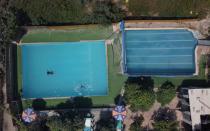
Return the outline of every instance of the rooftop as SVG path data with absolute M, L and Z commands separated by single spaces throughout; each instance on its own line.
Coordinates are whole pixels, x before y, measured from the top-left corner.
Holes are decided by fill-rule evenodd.
M 210 88 L 208 89 L 190 89 L 188 90 L 189 98 L 190 110 L 191 114 L 192 126 L 193 130 L 198 128 L 199 130 L 201 121 L 201 115 L 205 115 L 210 114 Z

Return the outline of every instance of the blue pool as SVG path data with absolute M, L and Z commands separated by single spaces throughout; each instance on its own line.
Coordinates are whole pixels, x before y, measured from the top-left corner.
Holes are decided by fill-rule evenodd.
M 124 46 L 124 72 L 131 76 L 148 75 L 166 76 L 189 75 L 193 75 L 195 72 L 195 58 L 194 60 L 195 52 L 195 48 L 197 43 L 197 39 L 195 39 L 193 35 L 190 31 L 183 29 L 175 29 L 173 30 L 125 30 L 123 34 Z
M 107 72 L 106 53 L 106 49 L 104 41 L 92 41 L 90 42 L 83 42 L 47 43 L 24 43 L 21 45 L 22 55 L 22 80 L 23 98 L 46 98 L 59 97 L 82 96 L 98 96 L 107 95 L 108 91 L 108 79 Z

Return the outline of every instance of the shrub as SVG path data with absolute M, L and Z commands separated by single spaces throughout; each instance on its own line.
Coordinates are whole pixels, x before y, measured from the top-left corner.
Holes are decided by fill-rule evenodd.
M 130 131 L 142 131 L 143 129 L 141 126 L 144 120 L 143 116 L 141 115 L 142 116 L 138 116 L 134 117 L 134 121 L 130 126 Z
M 140 109 L 143 110 L 147 110 L 152 106 L 155 101 L 155 96 L 153 91 L 151 90 L 143 89 L 145 88 L 138 86 L 140 85 L 134 84 L 130 84 L 128 85 L 127 86 L 127 87 L 125 91 L 125 100 L 128 105 L 130 105 L 130 109 L 133 111 L 136 111 Z
M 166 82 L 162 84 L 162 85 L 159 89 L 157 93 L 157 101 L 161 103 L 162 106 L 163 104 L 163 106 L 169 103 L 170 103 L 170 101 L 175 97 L 176 89 L 175 91 L 175 86 L 173 85 L 174 84 L 168 81 L 166 81 Z

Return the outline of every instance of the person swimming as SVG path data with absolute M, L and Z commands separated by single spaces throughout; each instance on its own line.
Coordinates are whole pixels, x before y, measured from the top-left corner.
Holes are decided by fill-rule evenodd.
M 81 84 L 80 87 L 81 89 L 85 89 L 87 87 L 83 84 Z
M 53 75 L 55 73 L 51 70 L 52 71 L 49 70 L 47 70 L 47 75 Z

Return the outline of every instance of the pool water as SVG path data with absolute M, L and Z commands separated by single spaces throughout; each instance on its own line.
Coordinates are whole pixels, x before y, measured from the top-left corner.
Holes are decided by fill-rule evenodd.
M 125 73 L 132 75 L 160 75 L 172 76 L 183 75 L 193 75 L 195 72 L 195 61 L 194 56 L 195 48 L 197 43 L 197 39 L 195 39 L 193 35 L 190 31 L 183 29 L 176 29 L 172 30 L 125 30 L 124 36 L 125 44 L 124 55 L 125 53 Z
M 82 96 L 98 96 L 107 95 L 108 89 L 107 69 L 106 56 L 106 49 L 104 41 L 93 41 L 89 42 L 83 42 L 47 43 L 31 43 L 29 44 L 25 43 L 21 45 L 22 55 L 22 80 L 23 98 L 46 98 L 59 97 Z

